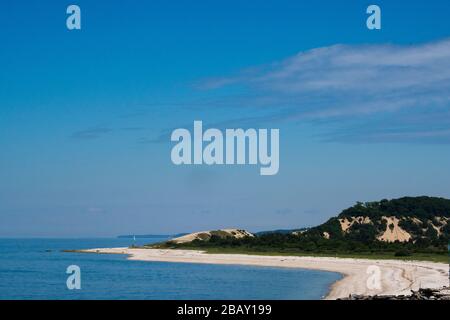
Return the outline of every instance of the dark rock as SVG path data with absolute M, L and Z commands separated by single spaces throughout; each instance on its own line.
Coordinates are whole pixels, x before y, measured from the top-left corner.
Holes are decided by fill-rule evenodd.
M 411 295 L 380 295 L 368 296 L 355 294 L 351 294 L 348 298 L 338 299 L 339 300 L 446 300 L 450 300 L 450 287 L 442 287 L 444 288 L 436 289 L 426 288 L 422 288 L 416 291 L 411 290 Z

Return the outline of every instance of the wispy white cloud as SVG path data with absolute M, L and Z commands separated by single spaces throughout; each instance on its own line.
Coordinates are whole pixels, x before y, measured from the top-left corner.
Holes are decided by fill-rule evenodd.
M 98 126 L 100 127 L 95 127 L 81 130 L 73 133 L 70 138 L 81 140 L 93 140 L 107 135 L 114 132 L 135 132 L 143 130 L 143 128 L 141 127 L 126 127 L 116 128 L 102 127 Z
M 359 135 L 364 134 L 373 141 L 412 141 L 431 142 L 438 137 L 442 141 L 450 141 L 449 123 L 450 105 L 450 38 L 430 43 L 411 45 L 337 45 L 305 51 L 281 61 L 264 66 L 249 69 L 232 76 L 208 79 L 199 83 L 198 88 L 210 90 L 234 86 L 244 89 L 246 93 L 245 99 L 235 96 L 235 104 L 240 106 L 263 107 L 265 111 L 271 110 L 270 115 L 261 117 L 260 121 L 340 121 L 344 134 L 335 135 L 342 137 L 351 137 L 353 131 Z M 363 131 L 354 129 L 362 123 L 367 125 Z M 333 136 L 328 132 L 327 139 Z
M 75 139 L 85 140 L 89 140 L 96 139 L 109 133 L 113 132 L 113 129 L 104 127 L 94 127 L 96 128 L 91 128 L 78 131 L 72 134 L 71 137 Z

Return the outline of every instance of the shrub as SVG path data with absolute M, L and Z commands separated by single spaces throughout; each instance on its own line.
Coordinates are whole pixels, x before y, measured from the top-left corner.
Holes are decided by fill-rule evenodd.
M 398 257 L 400 257 L 411 256 L 411 252 L 410 252 L 406 250 L 399 250 L 395 252 L 395 256 Z

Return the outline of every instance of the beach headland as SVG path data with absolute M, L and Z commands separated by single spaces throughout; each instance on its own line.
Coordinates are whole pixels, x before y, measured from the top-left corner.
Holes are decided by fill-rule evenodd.
M 449 264 L 442 263 L 418 261 L 380 260 L 346 258 L 324 257 L 289 256 L 272 256 L 237 254 L 212 254 L 197 250 L 163 249 L 152 249 L 124 248 L 105 248 L 80 250 L 76 252 L 110 254 L 127 254 L 129 260 L 151 261 L 183 263 L 224 264 L 309 269 L 336 272 L 343 275 L 342 279 L 333 284 L 326 298 L 331 300 L 347 297 L 351 294 L 366 295 L 407 295 L 420 288 L 440 288 L 449 285 Z

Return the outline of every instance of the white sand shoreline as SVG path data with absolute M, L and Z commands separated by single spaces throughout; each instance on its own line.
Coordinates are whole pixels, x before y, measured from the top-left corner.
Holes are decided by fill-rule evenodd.
M 346 297 L 351 294 L 376 295 L 393 294 L 397 295 L 404 294 L 410 294 L 410 290 L 417 290 L 421 288 L 439 288 L 449 285 L 449 264 L 417 261 L 382 260 L 324 257 L 272 256 L 237 254 L 211 254 L 196 250 L 154 249 L 108 248 L 100 248 L 98 249 L 80 250 L 78 252 L 116 254 L 127 254 L 129 260 L 187 263 L 226 264 L 260 266 L 290 268 L 309 269 L 336 272 L 342 274 L 343 278 L 332 285 L 326 299 L 334 299 Z M 380 288 L 373 288 L 373 281 L 374 273 L 367 270 L 379 270 Z

